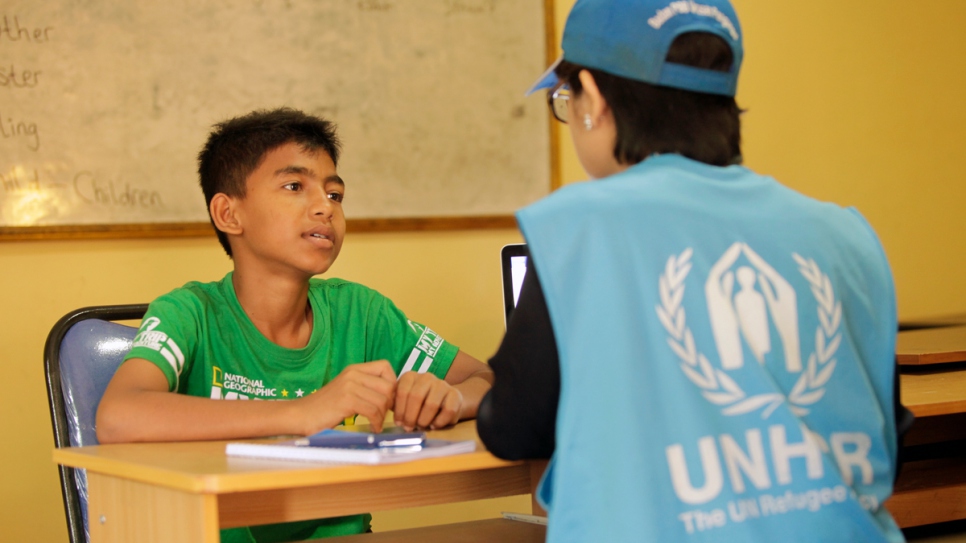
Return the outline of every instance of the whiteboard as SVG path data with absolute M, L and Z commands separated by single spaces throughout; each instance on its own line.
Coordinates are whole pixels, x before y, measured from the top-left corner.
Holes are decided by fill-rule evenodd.
M 505 215 L 549 193 L 551 160 L 546 102 L 522 94 L 547 65 L 544 0 L 28 0 L 5 0 L 0 23 L 0 227 L 198 222 L 208 220 L 196 172 L 196 157 L 214 123 L 258 109 L 288 106 L 335 121 L 344 145 L 338 170 L 347 183 L 346 214 L 349 219 Z

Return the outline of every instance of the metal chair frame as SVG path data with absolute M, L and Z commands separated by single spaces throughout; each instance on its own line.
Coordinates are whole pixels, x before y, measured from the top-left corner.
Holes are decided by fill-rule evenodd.
M 49 405 L 55 445 L 57 448 L 70 447 L 70 434 L 66 412 L 61 375 L 60 360 L 61 344 L 68 331 L 75 325 L 85 320 L 94 319 L 113 321 L 141 319 L 147 310 L 148 304 L 131 304 L 129 305 L 94 306 L 74 310 L 66 314 L 53 326 L 47 338 L 44 350 L 45 373 Z M 81 501 L 77 486 L 77 479 L 73 468 L 61 465 L 59 470 L 70 543 L 86 543 L 87 539 L 83 517 Z

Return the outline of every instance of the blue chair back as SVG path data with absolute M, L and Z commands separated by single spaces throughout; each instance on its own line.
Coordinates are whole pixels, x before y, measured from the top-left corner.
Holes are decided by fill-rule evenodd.
M 131 346 L 137 328 L 109 321 L 141 319 L 147 308 L 146 304 L 87 307 L 70 312 L 55 324 L 48 336 L 45 348 L 45 367 L 50 411 L 56 447 L 98 445 L 95 424 L 96 412 L 100 399 L 113 375 Z M 60 466 L 61 486 L 71 543 L 86 543 L 89 539 L 87 516 L 87 495 L 86 474 L 83 470 Z

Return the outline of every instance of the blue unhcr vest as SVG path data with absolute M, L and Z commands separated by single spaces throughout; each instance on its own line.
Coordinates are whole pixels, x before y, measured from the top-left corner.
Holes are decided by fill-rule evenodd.
M 671 154 L 654 157 L 604 180 L 569 186 L 517 213 L 546 297 L 560 356 L 561 386 L 554 457 L 538 491 L 550 514 L 549 542 L 700 541 L 864 542 L 904 540 L 883 504 L 891 492 L 897 449 L 893 403 L 894 348 L 897 324 L 894 289 L 888 265 L 876 236 L 858 213 L 808 198 L 741 167 L 715 168 Z

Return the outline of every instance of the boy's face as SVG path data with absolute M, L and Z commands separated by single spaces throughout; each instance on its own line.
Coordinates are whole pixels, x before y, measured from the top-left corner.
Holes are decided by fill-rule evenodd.
M 259 167 L 246 179 L 246 197 L 235 200 L 235 211 L 243 227 L 243 234 L 237 241 L 244 246 L 244 250 L 269 269 L 293 269 L 309 276 L 320 274 L 328 270 L 339 254 L 345 234 L 345 220 L 342 207 L 345 187 L 330 156 L 325 151 L 309 152 L 296 143 L 287 143 L 267 153 Z M 233 253 L 238 251 L 233 244 Z

